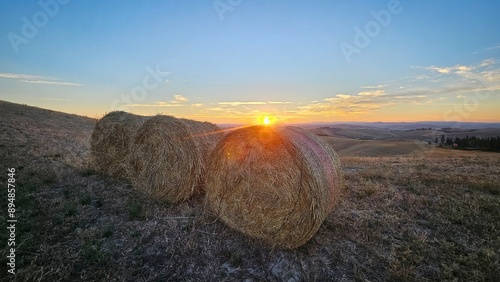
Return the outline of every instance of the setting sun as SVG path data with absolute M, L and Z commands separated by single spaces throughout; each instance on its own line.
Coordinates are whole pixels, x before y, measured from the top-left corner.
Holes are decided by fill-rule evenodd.
M 266 125 L 267 126 L 276 124 L 278 121 L 278 119 L 276 117 L 272 116 L 262 116 L 257 119 L 258 124 Z

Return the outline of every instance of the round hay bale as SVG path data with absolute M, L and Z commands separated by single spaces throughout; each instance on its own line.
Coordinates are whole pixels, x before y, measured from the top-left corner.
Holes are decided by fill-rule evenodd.
M 286 127 L 253 126 L 233 131 L 226 135 L 219 143 L 212 154 L 207 171 L 206 186 L 206 199 L 208 207 L 224 222 L 230 227 L 275 247 L 292 249 L 302 245 L 315 234 L 339 197 L 342 177 L 338 158 L 332 148 L 318 137 L 301 128 Z
M 147 118 L 142 116 L 135 115 L 121 111 L 114 111 L 107 114 L 96 123 L 91 138 L 90 144 L 91 146 L 90 161 L 92 168 L 98 171 L 103 172 L 115 177 L 122 178 L 127 178 L 127 160 L 131 143 L 136 132 Z
M 176 118 L 169 116 L 159 115 L 148 119 L 138 131 L 133 142 L 131 153 L 129 157 L 129 172 L 133 186 L 155 198 L 173 203 L 188 199 L 189 197 L 202 191 L 204 180 L 205 163 L 209 154 L 213 149 L 220 138 L 220 133 L 217 133 L 218 127 L 210 123 Z

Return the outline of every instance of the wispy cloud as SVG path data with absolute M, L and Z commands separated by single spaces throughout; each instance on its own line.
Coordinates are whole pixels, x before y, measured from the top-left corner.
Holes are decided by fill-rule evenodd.
M 477 53 L 490 51 L 498 49 L 500 49 L 500 45 L 497 45 L 489 47 L 482 49 L 483 50 L 473 52 L 473 54 L 477 54 Z
M 490 59 L 486 59 L 481 62 L 478 66 L 480 67 L 484 67 L 496 64 L 496 60 L 491 58 Z M 499 47 L 500 49 L 500 46 L 498 46 Z
M 335 93 L 328 97 L 306 103 L 295 103 L 283 101 L 227 101 L 219 102 L 207 107 L 200 107 L 197 115 L 231 119 L 248 120 L 258 116 L 271 115 L 290 118 L 295 120 L 306 119 L 312 119 L 322 120 L 334 117 L 339 118 L 355 119 L 384 111 L 389 108 L 404 107 L 411 105 L 419 106 L 434 105 L 447 105 L 455 99 L 462 99 L 479 92 L 500 90 L 500 70 L 496 59 L 487 59 L 471 65 L 458 64 L 447 66 L 432 65 L 428 66 L 417 66 L 412 68 L 418 70 L 416 74 L 396 80 L 383 82 L 371 85 L 363 86 L 356 92 Z M 287 108 L 278 113 L 267 113 L 265 105 L 287 104 Z M 272 111 L 272 107 L 269 107 L 268 111 Z
M 188 106 L 190 105 L 186 103 L 190 100 L 188 98 L 182 95 L 176 94 L 171 101 L 155 101 L 154 103 L 150 104 L 145 103 L 143 104 L 137 104 L 139 103 L 133 104 L 129 104 L 125 106 L 132 107 L 181 107 Z M 190 106 L 193 107 L 200 107 L 203 105 L 201 104 L 194 104 Z
M 291 102 L 287 101 L 272 101 L 268 102 L 265 103 L 269 104 L 291 104 Z
M 211 107 L 213 108 L 208 108 L 205 110 L 209 111 L 218 112 L 222 112 L 226 111 L 226 108 L 220 107 Z
M 498 62 L 494 59 L 486 59 L 475 65 L 469 65 L 471 66 L 457 64 L 453 66 L 446 66 L 442 67 L 438 66 L 418 66 L 412 67 L 418 69 L 422 69 L 430 71 L 430 73 L 417 76 L 416 79 L 427 79 L 432 78 L 432 74 L 435 73 L 442 75 L 452 75 L 468 79 L 474 78 L 477 79 L 492 72 L 498 72 L 498 68 L 492 69 Z
M 233 106 L 250 105 L 264 105 L 267 103 L 263 102 L 252 101 L 250 102 L 240 102 L 237 101 L 233 102 L 219 102 L 218 105 L 226 105 Z
M 385 87 L 385 84 L 377 84 L 379 85 L 365 86 L 364 86 L 360 88 L 367 89 L 379 89 Z
M 41 84 L 56 85 L 75 86 L 81 86 L 82 84 L 67 82 L 54 81 L 38 80 L 20 80 L 20 82 L 34 84 Z
M 268 104 L 272 105 L 281 104 L 291 104 L 291 102 L 285 101 L 248 101 L 244 102 L 240 101 L 232 101 L 230 102 L 219 102 L 218 105 L 240 106 L 249 105 L 264 105 Z
M 361 96 L 373 97 L 384 96 L 386 94 L 384 90 L 376 90 L 374 91 L 367 91 L 359 92 L 358 95 Z
M 484 50 L 487 50 L 489 51 L 492 50 L 500 49 L 500 45 L 496 45 L 496 46 L 489 47 Z
M 425 69 L 437 72 L 441 74 L 452 74 L 463 75 L 468 73 L 472 71 L 473 67 L 469 66 L 459 65 L 454 65 L 456 66 L 446 67 L 431 66 L 425 67 L 418 67 Z
M 0 73 L 0 78 L 13 79 L 23 83 L 36 84 L 56 85 L 63 86 L 80 86 L 83 84 L 62 81 L 59 79 L 45 76 L 35 75 L 24 74 L 14 73 Z
M 471 93 L 500 90 L 500 70 L 495 59 L 486 59 L 474 65 L 463 65 L 459 64 L 451 66 L 417 66 L 413 68 L 425 71 L 413 77 L 407 77 L 397 81 L 378 84 L 373 86 L 363 86 L 359 92 L 354 94 L 348 93 L 340 93 L 319 101 L 313 101 L 308 104 L 297 107 L 297 114 L 305 116 L 334 116 L 355 117 L 372 113 L 387 107 L 410 104 L 419 105 L 424 105 L 436 103 L 441 103 L 454 93 L 453 97 L 462 98 Z
M 421 105 L 424 110 L 428 105 L 445 106 L 450 105 L 460 99 L 464 99 L 472 95 L 500 90 L 500 73 L 499 62 L 494 59 L 488 59 L 472 64 L 467 64 L 418 66 L 412 67 L 418 71 L 413 75 L 390 81 L 383 81 L 372 85 L 362 86 L 355 92 L 334 93 L 329 97 L 305 103 L 277 102 L 276 104 L 290 104 L 278 114 L 270 113 L 279 116 L 285 116 L 295 120 L 308 120 L 313 119 L 322 120 L 334 118 L 339 119 L 365 119 L 370 116 L 385 112 L 390 108 L 395 109 Z M 252 107 L 252 105 L 272 105 L 274 102 L 254 101 L 227 101 L 218 103 L 214 107 L 210 108 L 210 112 L 219 117 L 249 119 L 254 116 L 267 115 L 265 111 L 251 111 L 256 109 L 263 110 L 267 107 Z M 239 117 L 236 111 L 240 109 L 243 113 Z M 428 112 L 434 111 L 435 107 L 431 107 Z
M 186 105 L 179 103 L 174 103 L 161 101 L 157 101 L 152 104 L 128 104 L 124 106 L 129 107 L 181 107 L 186 106 Z
M 418 76 L 425 76 L 425 78 L 419 79 L 415 79 L 419 85 L 425 85 L 425 87 L 420 86 L 419 89 L 407 81 L 410 86 L 407 91 L 409 91 L 413 94 L 417 93 L 426 94 L 461 93 L 473 92 L 492 91 L 500 90 L 500 69 L 498 63 L 495 59 L 487 59 L 473 65 L 462 65 L 458 64 L 453 66 L 418 66 L 413 68 L 425 70 L 427 72 L 423 75 L 419 74 Z
M 37 98 L 37 100 L 52 101 L 56 101 L 57 103 L 57 101 L 61 102 L 64 101 L 68 101 L 68 99 L 51 98 L 50 98 Z
M 252 101 L 242 102 L 238 101 L 234 102 L 229 102 L 220 102 L 206 105 L 196 108 L 196 112 L 192 114 L 193 117 L 200 118 L 206 118 L 224 120 L 230 120 L 239 121 L 243 123 L 259 123 L 263 116 L 269 116 L 276 117 L 278 121 L 282 122 L 288 119 L 297 117 L 298 116 L 293 114 L 287 109 L 282 109 L 278 110 L 271 105 L 281 105 L 285 104 L 290 105 L 292 111 L 296 108 L 292 102 L 284 101 L 270 101 L 266 102 L 258 101 Z M 265 105 L 270 105 L 270 107 L 266 109 Z M 252 107 L 254 106 L 260 106 L 258 107 Z
M 354 117 L 369 114 L 380 109 L 399 104 L 423 104 L 429 98 L 425 95 L 414 95 L 394 93 L 388 93 L 384 90 L 376 90 L 371 92 L 365 91 L 353 95 L 349 94 L 338 94 L 330 98 L 326 98 L 321 101 L 312 102 L 307 105 L 298 107 L 298 114 L 306 116 L 312 115 L 317 116 L 333 116 Z
M 181 95 L 174 95 L 174 100 L 170 102 L 175 103 L 184 103 L 188 101 L 188 98 L 185 97 Z
M 393 103 L 384 90 L 376 90 L 372 91 L 363 91 L 354 95 L 348 94 L 337 94 L 332 97 L 326 98 L 321 101 L 311 103 L 307 105 L 298 107 L 298 114 L 305 115 L 310 115 L 333 116 L 337 115 L 348 116 L 354 116 L 366 114 L 373 111 L 378 110 L 382 107 Z
M 11 73 L 0 73 L 0 78 L 18 79 L 29 80 L 34 79 L 32 80 L 41 79 L 45 77 L 34 75 L 21 74 Z

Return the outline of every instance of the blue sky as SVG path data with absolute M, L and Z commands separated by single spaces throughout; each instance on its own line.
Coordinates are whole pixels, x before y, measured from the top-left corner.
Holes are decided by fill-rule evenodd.
M 94 1 L 43 0 L 39 1 L 1 1 L 0 7 L 0 99 L 94 117 L 98 117 L 116 108 L 146 115 L 161 113 L 216 122 L 252 122 L 267 114 L 284 122 L 333 121 L 412 121 L 421 120 L 500 121 L 500 16 L 500 1 L 347 1 L 210 0 L 198 1 Z

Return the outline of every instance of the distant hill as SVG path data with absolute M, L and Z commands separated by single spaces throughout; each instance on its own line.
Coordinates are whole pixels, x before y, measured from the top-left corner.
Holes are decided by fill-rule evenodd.
M 415 154 L 419 152 L 426 151 L 434 147 L 434 139 L 443 135 L 447 138 L 474 136 L 481 138 L 488 137 L 500 136 L 500 123 L 462 123 L 462 128 L 449 128 L 453 124 L 444 122 L 386 123 L 344 123 L 321 123 L 299 124 L 325 139 L 342 155 L 351 156 L 383 156 Z M 3 101 L 0 100 L 0 129 L 2 133 L 0 137 L 0 147 L 17 146 L 4 151 L 14 151 L 30 144 L 37 148 L 46 148 L 49 143 L 50 150 L 36 150 L 35 155 L 63 155 L 66 163 L 74 165 L 85 165 L 89 148 L 89 138 L 95 123 L 95 119 Z M 225 128 L 241 126 L 241 124 L 226 124 L 218 126 Z M 432 146 L 427 146 L 430 141 Z
M 327 127 L 344 128 L 373 128 L 393 130 L 412 130 L 424 128 L 439 129 L 449 128 L 462 129 L 474 129 L 495 128 L 500 129 L 500 123 L 491 123 L 469 122 L 451 122 L 429 121 L 423 121 L 421 122 L 347 122 L 320 122 L 300 124 L 299 126 L 307 128 Z
M 432 154 L 438 145 L 434 142 L 437 137 L 440 144 L 441 140 L 441 136 L 454 139 L 457 137 L 461 138 L 474 136 L 479 138 L 500 136 L 500 128 L 462 129 L 453 128 L 435 129 L 426 128 L 409 130 L 391 130 L 383 128 L 372 128 L 361 126 L 321 127 L 308 129 L 329 143 L 336 151 L 341 156 L 363 156 L 372 157 L 413 155 Z
M 500 123 L 461 122 L 450 122 L 428 121 L 424 121 L 420 122 L 324 122 L 304 123 L 288 124 L 292 126 L 296 126 L 308 129 L 325 128 L 356 129 L 355 130 L 365 129 L 380 130 L 386 130 L 390 131 L 392 130 L 403 131 L 427 129 L 432 130 L 460 129 L 464 130 L 491 129 L 500 129 Z M 226 124 L 217 124 L 222 128 L 232 128 L 242 126 L 242 124 L 232 124 L 228 123 Z
M 324 127 L 313 128 L 309 128 L 309 130 L 320 136 L 344 138 L 364 140 L 413 140 L 429 142 L 433 142 L 437 136 L 440 141 L 441 136 L 445 135 L 445 138 L 453 138 L 458 137 L 462 138 L 468 136 L 474 136 L 482 138 L 487 137 L 493 137 L 500 136 L 500 128 L 487 128 L 469 129 L 447 128 L 431 129 L 433 128 L 426 128 L 407 130 L 393 130 L 382 128 L 354 127 L 353 128 L 345 127 L 341 128 L 337 127 Z

